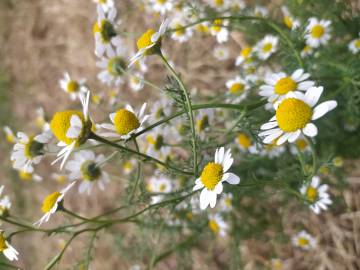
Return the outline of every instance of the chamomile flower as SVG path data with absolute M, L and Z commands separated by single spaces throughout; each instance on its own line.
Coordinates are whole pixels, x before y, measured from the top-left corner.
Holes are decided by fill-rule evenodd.
M 277 51 L 277 48 L 279 40 L 278 37 L 271 35 L 266 35 L 263 39 L 258 42 L 255 47 L 255 51 L 256 51 L 259 58 L 259 59 L 264 60 L 268 59 L 271 55 Z
M 228 8 L 230 3 L 233 1 L 225 0 L 207 0 L 207 1 L 211 6 L 217 10 L 224 10 Z
M 174 30 L 171 36 L 174 40 L 179 42 L 182 43 L 188 41 L 191 37 L 193 33 L 193 29 L 189 27 L 185 28 L 182 27 L 187 24 L 182 21 L 183 20 L 176 19 L 172 21 L 171 26 Z
M 16 143 L 16 138 L 12 130 L 9 126 L 4 126 L 3 129 L 4 132 L 6 137 L 7 142 L 12 143 L 12 144 Z
M 50 131 L 48 130 L 36 136 L 29 136 L 22 132 L 17 132 L 17 142 L 14 146 L 13 151 L 11 155 L 11 159 L 13 162 L 13 169 L 21 170 L 29 172 L 33 172 L 33 166 L 40 163 L 45 153 L 45 148 L 46 144 L 50 141 L 52 137 Z
M 60 167 L 61 169 L 63 167 L 66 161 L 74 149 L 79 146 L 86 142 L 91 132 L 92 124 L 88 111 L 90 95 L 90 91 L 87 90 L 86 96 L 81 94 L 79 97 L 82 104 L 83 111 L 82 112 L 74 110 L 63 111 L 55 113 L 50 123 L 50 128 L 55 137 L 59 140 L 58 146 L 64 147 L 57 155 L 57 158 L 52 164 L 62 160 Z
M 276 73 L 266 76 L 264 85 L 260 86 L 260 90 L 259 95 L 266 97 L 271 104 L 275 101 L 283 99 L 289 92 L 306 91 L 311 87 L 315 85 L 315 81 L 307 80 L 311 75 L 307 73 L 304 73 L 304 69 L 296 69 L 290 76 L 283 72 Z
M 41 219 L 34 223 L 34 226 L 41 226 L 44 222 L 48 222 L 52 214 L 53 214 L 58 210 L 59 206 L 59 204 L 63 201 L 64 197 L 66 194 L 72 187 L 76 182 L 74 181 L 64 188 L 63 190 L 54 192 L 45 197 L 43 201 L 41 209 L 44 214 L 41 218 Z
M 160 26 L 159 30 L 160 31 L 156 32 L 152 29 L 147 30 L 146 32 L 142 34 L 140 38 L 137 41 L 137 45 L 138 51 L 130 60 L 130 62 L 129 67 L 139 60 L 148 55 L 156 54 L 160 51 L 161 43 L 163 37 L 166 31 L 170 21 L 167 19 L 165 19 Z
M 269 12 L 267 8 L 263 6 L 256 5 L 254 11 L 254 15 L 258 17 L 264 17 L 268 16 Z
M 146 103 L 144 103 L 141 108 L 137 114 L 134 110 L 130 105 L 126 105 L 126 107 L 115 112 L 110 114 L 109 117 L 112 123 L 104 123 L 99 126 L 104 129 L 109 130 L 109 132 L 103 133 L 100 135 L 108 137 L 119 137 L 123 139 L 127 139 L 131 137 L 132 134 L 141 131 L 143 128 L 143 126 L 149 117 L 149 115 L 144 115 L 146 107 Z
M 160 13 L 162 15 L 163 15 L 168 12 L 172 10 L 174 6 L 173 0 L 149 0 L 149 4 L 151 5 L 153 10 Z
M 360 38 L 357 38 L 353 40 L 349 43 L 348 47 L 350 51 L 354 54 L 357 54 L 360 50 Z M 360 37 L 360 32 L 359 35 Z
M 204 168 L 199 178 L 196 179 L 195 184 L 193 190 L 197 190 L 202 189 L 200 196 L 200 207 L 203 211 L 205 209 L 210 205 L 211 208 L 214 208 L 216 204 L 217 196 L 222 193 L 223 189 L 223 182 L 227 182 L 232 185 L 239 184 L 240 178 L 236 175 L 232 173 L 227 172 L 231 166 L 233 162 L 233 158 L 231 156 L 231 149 L 229 149 L 225 152 L 224 146 L 220 148 L 216 149 L 214 162 L 209 162 Z
M 238 135 L 235 139 L 235 144 L 237 145 L 241 152 L 248 152 L 252 154 L 254 154 L 258 153 L 257 147 L 255 143 L 254 143 L 252 139 L 248 134 L 242 132 L 238 134 Z
M 226 28 L 229 22 L 221 19 L 217 19 L 215 20 L 214 20 L 210 28 L 210 31 L 211 35 L 215 36 L 217 40 L 218 43 L 223 43 L 228 41 L 229 32 L 227 28 Z
M 197 132 L 201 139 L 204 139 L 206 135 L 206 131 L 208 131 L 212 122 L 213 122 L 214 116 L 214 110 L 212 109 L 203 109 L 205 110 L 200 110 L 200 112 L 196 115 L 195 119 L 195 123 Z
M 282 260 L 277 258 L 273 258 L 272 260 L 271 258 L 271 270 L 283 270 L 284 268 L 284 264 Z
M 304 153 L 309 152 L 311 152 L 311 147 L 303 135 L 300 135 L 298 139 L 291 145 L 290 146 L 290 152 L 295 155 L 299 153 L 299 151 Z
M 208 225 L 211 231 L 216 235 L 218 235 L 222 237 L 225 237 L 227 233 L 228 227 L 228 225 L 223 219 L 219 213 L 215 213 L 217 214 L 210 214 L 209 217 Z
M 95 39 L 95 54 L 99 57 L 103 56 L 105 52 L 111 58 L 112 45 L 116 47 L 121 46 L 121 39 L 117 34 L 115 30 L 115 22 L 114 22 L 117 12 L 115 8 L 110 8 L 106 14 L 104 10 L 98 5 L 97 10 L 98 17 L 97 20 L 93 26 L 93 32 Z
M 313 48 L 308 45 L 305 45 L 300 54 L 302 58 L 304 58 L 313 54 L 314 51 Z
M 233 79 L 229 80 L 226 82 L 226 86 L 228 90 L 232 96 L 236 96 L 235 100 L 232 101 L 234 102 L 239 102 L 246 98 L 248 89 L 250 88 L 249 84 L 243 79 L 239 76 L 237 76 Z
M 260 149 L 259 154 L 261 156 L 265 156 L 271 159 L 281 156 L 286 150 L 285 146 L 283 145 L 277 145 L 277 141 L 275 140 L 272 141 L 272 142 L 268 144 L 262 145 L 262 149 Z
M 35 172 L 30 172 L 22 170 L 20 170 L 18 171 L 19 177 L 20 179 L 24 181 L 32 181 L 39 182 L 43 180 L 43 179 L 40 175 L 33 173 Z
M 147 184 L 147 190 L 152 193 L 163 193 L 165 194 L 171 192 L 172 188 L 171 180 L 164 176 L 154 176 L 150 178 L 148 183 Z M 152 196 L 151 199 L 152 204 L 158 203 L 159 202 L 163 199 L 163 195 L 161 194 L 157 194 L 159 195 Z
M 122 166 L 123 172 L 128 175 L 129 174 L 134 170 L 136 164 L 136 160 L 134 159 L 130 159 L 126 161 L 122 164 Z
M 2 252 L 7 259 L 11 261 L 16 260 L 18 260 L 18 256 L 19 254 L 15 249 L 15 248 L 10 245 L 6 238 L 4 234 L 4 231 L 0 230 L 0 252 Z
M 216 59 L 220 61 L 224 61 L 228 59 L 229 57 L 229 49 L 227 47 L 223 46 L 216 46 L 214 49 L 213 55 Z
M 307 232 L 303 230 L 296 235 L 292 238 L 292 242 L 294 246 L 298 247 L 304 250 L 308 250 L 313 249 L 316 247 L 317 243 L 316 239 Z
M 306 27 L 305 34 L 306 44 L 310 46 L 310 47 L 317 48 L 321 45 L 326 45 L 330 39 L 331 38 L 330 33 L 330 27 L 331 21 L 329 20 L 319 20 L 316 18 L 311 18 L 308 20 L 308 24 Z
M 159 159 L 163 159 L 165 160 L 169 157 L 171 150 L 172 149 L 168 146 L 164 145 L 165 143 L 165 138 L 163 129 L 157 128 L 150 133 L 146 135 L 147 149 L 146 151 L 147 155 L 155 157 Z
M 63 78 L 59 80 L 60 87 L 67 93 L 69 94 L 71 99 L 74 100 L 76 99 L 81 91 L 84 91 L 82 85 L 83 87 L 87 79 L 83 79 L 75 80 L 71 78 L 68 72 L 65 72 Z
M 324 102 L 314 107 L 319 100 L 323 91 L 323 87 L 311 87 L 306 91 L 305 95 L 301 93 L 289 92 L 283 100 L 275 103 L 276 115 L 271 118 L 269 122 L 261 126 L 261 129 L 266 131 L 261 132 L 258 136 L 265 136 L 263 143 L 270 143 L 277 138 L 277 145 L 280 145 L 287 141 L 291 143 L 295 141 L 302 134 L 306 136 L 313 137 L 317 135 L 318 131 L 316 126 L 311 121 L 316 120 L 335 108 L 337 106 L 337 102 L 333 100 Z
M 2 197 L 1 196 L 4 189 L 4 185 L 0 186 L 0 217 L 3 216 L 7 216 L 11 207 L 11 202 L 8 196 L 6 195 Z
M 317 214 L 320 214 L 321 210 L 326 210 L 328 209 L 328 205 L 332 205 L 332 200 L 328 197 L 330 197 L 328 193 L 327 194 L 328 186 L 327 184 L 320 185 L 320 179 L 318 176 L 314 176 L 309 184 L 306 184 L 301 187 L 300 191 L 307 200 L 309 202 L 309 206 L 312 211 Z
M 231 211 L 233 207 L 232 205 L 233 199 L 233 195 L 230 193 L 226 193 L 228 194 L 224 194 L 220 199 L 219 206 L 220 211 L 227 212 Z
M 287 7 L 283 6 L 281 9 L 283 13 L 283 21 L 286 26 L 291 30 L 293 30 L 299 27 L 300 25 L 300 21 L 294 18 L 290 13 Z
M 171 104 L 171 100 L 170 100 L 167 98 L 161 98 L 161 99 L 157 101 L 152 105 L 151 110 L 151 118 L 157 121 L 160 120 L 165 117 L 169 116 L 171 112 L 171 106 L 168 105 Z
M 137 92 L 143 89 L 144 85 L 144 79 L 142 74 L 137 72 L 135 72 L 129 76 L 129 85 L 132 90 L 136 92 Z
M 113 8 L 114 8 L 114 0 L 92 0 L 96 3 L 102 8 L 105 13 L 107 12 Z
M 46 117 L 44 109 L 42 107 L 38 107 L 40 108 L 37 108 L 36 113 L 35 123 L 41 130 L 45 131 L 49 129 L 49 124 Z M 80 91 L 84 91 L 86 89 L 85 87 L 81 87 Z
M 252 55 L 253 50 L 252 47 L 244 47 L 240 52 L 237 58 L 236 57 L 235 65 L 238 66 L 250 59 Z
M 62 184 L 66 183 L 68 179 L 67 175 L 63 174 L 53 173 L 51 174 L 51 178 L 60 184 Z
M 96 156 L 95 153 L 89 150 L 82 150 L 74 154 L 74 159 L 67 162 L 65 169 L 69 171 L 69 181 L 81 180 L 78 189 L 79 193 L 83 193 L 87 192 L 88 195 L 90 195 L 92 188 L 96 183 L 100 190 L 105 190 L 105 185 L 109 183 L 109 175 L 102 169 L 100 165 L 105 159 L 104 155 L 100 155 Z

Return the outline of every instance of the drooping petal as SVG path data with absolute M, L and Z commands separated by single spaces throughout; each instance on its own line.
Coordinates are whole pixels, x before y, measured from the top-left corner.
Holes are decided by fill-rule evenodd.
M 317 135 L 318 131 L 317 127 L 312 123 L 308 123 L 302 130 L 304 134 L 310 137 L 313 137 Z

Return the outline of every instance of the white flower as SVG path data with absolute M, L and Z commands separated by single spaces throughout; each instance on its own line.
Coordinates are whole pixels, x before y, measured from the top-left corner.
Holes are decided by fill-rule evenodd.
M 26 171 L 22 170 L 18 170 L 18 172 L 20 179 L 21 179 L 25 181 L 29 181 L 34 180 L 32 181 L 39 182 L 43 180 L 43 178 L 42 177 L 34 173 L 30 173 Z
M 290 13 L 287 7 L 283 6 L 281 9 L 283 13 L 284 16 L 283 21 L 284 23 L 289 29 L 294 30 L 300 26 L 300 21 L 294 18 Z
M 224 10 L 228 8 L 232 2 L 235 2 L 232 0 L 207 0 L 208 3 L 214 8 L 219 11 Z
M 265 156 L 271 159 L 281 156 L 286 150 L 285 146 L 283 145 L 278 145 L 276 144 L 276 140 L 275 140 L 268 144 L 262 145 L 262 149 L 260 149 L 259 154 L 261 156 Z
M 36 113 L 35 123 L 41 130 L 45 131 L 50 129 L 49 124 L 46 119 L 45 113 L 43 108 L 42 107 L 38 107 L 40 108 L 37 108 Z M 85 87 L 81 87 L 80 90 L 82 92 L 86 90 L 86 88 Z
M 98 126 L 102 128 L 110 131 L 111 132 L 101 133 L 102 136 L 109 137 L 117 137 L 125 140 L 131 137 L 131 135 L 142 130 L 145 123 L 149 117 L 149 115 L 144 115 L 146 107 L 146 103 L 144 103 L 141 108 L 137 114 L 134 110 L 130 105 L 126 105 L 125 109 L 120 109 L 115 112 L 110 114 L 109 117 L 112 123 L 104 123 Z
M 12 130 L 9 126 L 5 126 L 4 125 L 3 130 L 6 136 L 6 140 L 10 143 L 16 143 L 16 138 Z
M 302 50 L 300 54 L 302 58 L 304 58 L 313 54 L 314 51 L 313 48 L 308 45 L 306 45 Z
M 48 222 L 52 214 L 54 214 L 58 209 L 58 207 L 60 203 L 64 198 L 65 194 L 69 191 L 76 182 L 74 181 L 66 187 L 63 190 L 54 192 L 45 197 L 42 204 L 42 208 L 41 209 L 44 214 L 41 218 L 41 219 L 34 223 L 34 226 L 41 226 L 43 222 Z
M 154 102 L 151 108 L 151 118 L 157 121 L 170 115 L 172 109 L 171 108 L 171 103 L 172 101 L 165 97 L 163 97 L 159 100 L 155 102 Z
M 217 198 L 217 195 L 222 193 L 223 189 L 223 182 L 227 182 L 232 185 L 239 184 L 240 178 L 236 175 L 232 173 L 227 172 L 231 166 L 233 162 L 233 158 L 231 156 L 231 149 L 227 149 L 226 153 L 224 147 L 220 147 L 222 148 L 216 149 L 215 156 L 215 161 L 207 164 L 204 168 L 202 172 L 200 177 L 195 181 L 195 185 L 193 190 L 197 190 L 202 189 L 200 196 L 200 208 L 203 210 L 207 208 L 210 204 L 211 209 L 215 207 Z
M 227 212 L 231 211 L 233 207 L 232 205 L 233 199 L 233 195 L 230 193 L 226 193 L 220 198 L 219 207 L 220 211 Z
M 353 39 L 349 44 L 348 47 L 350 51 L 354 54 L 357 54 L 360 50 L 360 38 L 355 38 L 357 39 Z M 359 35 L 360 37 L 360 33 L 359 31 Z
M 205 139 L 206 135 L 208 135 L 207 132 L 209 129 L 214 119 L 214 110 L 212 109 L 203 109 L 205 110 L 200 110 L 198 114 L 196 115 L 195 120 L 196 129 L 198 134 L 201 139 Z
M 269 12 L 267 8 L 263 6 L 256 5 L 254 11 L 254 15 L 258 17 L 265 17 L 267 16 Z
M 162 159 L 166 160 L 170 155 L 171 151 L 171 147 L 164 145 L 165 143 L 164 139 L 165 141 L 164 131 L 161 127 L 151 130 L 153 131 L 146 135 L 147 149 L 146 151 L 147 155 L 158 158 L 158 159 Z
M 110 58 L 111 56 L 112 46 L 118 47 L 122 45 L 121 39 L 117 34 L 114 27 L 115 23 L 114 21 L 116 16 L 117 12 L 115 8 L 110 8 L 106 14 L 103 9 L 98 5 L 97 10 L 98 15 L 97 22 L 94 24 L 93 31 L 95 38 L 95 54 L 99 57 L 103 56 L 105 52 Z
M 307 80 L 311 75 L 307 73 L 304 73 L 304 69 L 297 69 L 290 76 L 283 72 L 273 74 L 269 75 L 265 78 L 265 85 L 260 86 L 260 90 L 259 95 L 266 97 L 271 104 L 275 101 L 283 99 L 288 92 L 307 91 L 310 87 L 314 86 L 315 82 L 313 81 Z
M 323 87 L 310 87 L 305 94 L 305 95 L 299 92 L 289 92 L 283 100 L 275 103 L 276 115 L 270 119 L 268 123 L 262 125 L 260 129 L 265 130 L 258 135 L 265 137 L 263 143 L 270 143 L 277 139 L 277 145 L 280 145 L 287 141 L 291 143 L 295 141 L 302 133 L 306 136 L 313 137 L 317 135 L 318 131 L 316 126 L 311 121 L 316 120 L 335 108 L 337 106 L 337 102 L 333 100 L 324 102 L 314 107 L 318 101 L 323 91 Z
M 320 20 L 320 21 L 316 18 L 309 18 L 308 23 L 305 30 L 305 34 L 306 44 L 310 46 L 311 47 L 316 48 L 320 46 L 321 45 L 326 45 L 330 39 L 331 38 L 330 33 L 330 27 L 331 21 L 327 20 Z
M 13 161 L 13 168 L 18 170 L 22 170 L 31 173 L 34 171 L 33 166 L 40 163 L 45 153 L 45 145 L 51 140 L 52 136 L 50 130 L 48 130 L 34 137 L 30 137 L 25 134 L 26 133 L 20 132 L 17 133 L 17 142 L 14 146 L 13 151 L 11 155 L 11 161 Z
M 257 147 L 255 143 L 254 143 L 251 138 L 248 134 L 241 132 L 243 133 L 239 133 L 237 137 L 235 139 L 235 144 L 237 145 L 241 152 L 248 152 L 252 154 L 254 154 L 258 153 Z
M 160 26 L 159 30 L 160 31 L 156 32 L 152 29 L 150 29 L 143 34 L 138 40 L 137 43 L 138 51 L 130 60 L 129 68 L 132 65 L 136 62 L 144 57 L 144 56 L 152 54 L 156 52 L 153 51 L 157 49 L 157 46 L 160 46 L 161 40 L 164 35 L 165 34 L 170 21 L 167 19 L 165 19 Z
M 4 185 L 0 186 L 0 216 L 2 216 L 7 215 L 11 207 L 11 202 L 8 196 L 6 195 L 1 198 L 2 193 L 4 189 Z
M 152 193 L 160 193 L 160 194 L 152 196 L 151 199 L 151 203 L 154 204 L 159 202 L 162 201 L 163 197 L 162 193 L 166 194 L 167 193 L 171 192 L 172 188 L 171 180 L 164 176 L 154 176 L 149 179 L 149 181 L 147 185 L 147 190 Z
M 144 78 L 142 74 L 137 72 L 131 74 L 129 78 L 129 84 L 130 88 L 136 92 L 137 92 L 143 89 L 144 85 Z
M 256 51 L 259 58 L 259 59 L 264 60 L 268 59 L 273 53 L 277 51 L 278 39 L 278 37 L 271 35 L 266 35 L 263 39 L 258 42 L 255 47 L 255 51 Z
M 317 243 L 316 239 L 307 232 L 303 230 L 296 235 L 292 238 L 292 242 L 294 246 L 299 247 L 305 250 L 315 249 Z
M 128 175 L 129 174 L 132 172 L 136 164 L 136 160 L 135 159 L 132 159 L 128 160 L 122 163 L 123 172 Z
M 163 15 L 167 12 L 171 11 L 172 10 L 174 5 L 172 0 L 149 0 L 149 2 L 152 6 L 152 9 L 157 12 L 158 12 L 162 15 Z
M 93 187 L 96 182 L 100 190 L 105 190 L 105 185 L 109 183 L 109 177 L 107 173 L 102 170 L 101 165 L 105 159 L 104 155 L 100 155 L 96 156 L 95 153 L 89 150 L 82 150 L 74 154 L 74 159 L 67 162 L 65 169 L 69 171 L 69 181 L 82 180 L 80 184 L 78 190 L 80 194 L 86 192 L 89 196 Z
M 193 29 L 189 27 L 185 28 L 182 27 L 187 24 L 184 22 L 183 21 L 178 19 L 174 19 L 171 24 L 171 26 L 174 30 L 172 33 L 171 38 L 181 43 L 188 41 L 191 37 L 193 33 Z
M 328 185 L 324 184 L 325 185 L 320 185 L 320 179 L 318 176 L 314 176 L 309 184 L 305 184 L 301 187 L 300 191 L 309 202 L 310 204 L 310 208 L 314 213 L 318 214 L 323 210 L 327 210 L 328 206 L 332 204 L 332 202 L 327 192 L 328 188 Z
M 241 101 L 246 98 L 248 91 L 250 87 L 248 83 L 243 79 L 239 76 L 237 76 L 233 79 L 229 80 L 226 82 L 226 86 L 232 95 L 233 102 L 236 103 Z M 237 98 L 233 99 L 233 96 L 237 96 Z
M 250 58 L 251 60 L 252 52 L 253 54 L 253 49 L 250 47 L 244 47 L 240 52 L 238 57 L 236 58 L 235 65 L 238 66 L 245 62 L 247 62 Z
M 9 243 L 6 239 L 2 230 L 0 230 L 0 252 L 2 252 L 3 253 L 5 257 L 11 261 L 16 260 L 18 260 L 18 256 L 19 254 Z
M 211 230 L 213 233 L 222 237 L 225 237 L 227 233 L 228 227 L 228 225 L 223 219 L 219 213 L 215 213 L 217 214 L 209 214 L 209 220 L 208 225 Z
M 223 43 L 228 41 L 229 32 L 227 28 L 226 28 L 229 22 L 220 19 L 216 19 L 213 23 L 210 28 L 210 31 L 211 35 L 216 36 L 217 42 L 219 43 Z
M 220 61 L 224 61 L 228 59 L 229 57 L 229 49 L 227 47 L 223 46 L 216 46 L 214 49 L 213 55 L 216 59 Z
M 72 80 L 68 72 L 65 72 L 63 78 L 59 80 L 60 88 L 61 86 L 62 90 L 69 94 L 72 100 L 75 100 L 78 96 L 81 91 L 85 91 L 83 87 L 86 81 L 86 79 Z
M 114 0 L 92 0 L 96 3 L 102 8 L 105 13 L 109 11 L 110 9 L 114 8 Z

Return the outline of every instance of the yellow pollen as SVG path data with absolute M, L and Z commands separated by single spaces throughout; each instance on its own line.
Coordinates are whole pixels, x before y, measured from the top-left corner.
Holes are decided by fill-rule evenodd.
M 299 246 L 304 247 L 309 245 L 309 240 L 302 237 L 301 236 L 298 240 L 298 242 Z
M 84 118 L 83 114 L 79 111 L 63 111 L 61 112 L 57 112 L 53 117 L 50 123 L 50 127 L 54 135 L 58 140 L 67 144 L 68 145 L 77 140 L 77 139 L 69 138 L 65 135 L 70 127 L 70 122 L 71 118 L 73 115 L 77 115 L 80 119 L 84 126 Z M 78 136 L 81 137 L 81 134 Z
M 215 21 L 214 19 L 213 26 L 212 25 L 211 29 L 216 32 L 220 32 L 221 31 L 222 21 L 221 19 L 216 19 Z
M 275 93 L 279 94 L 280 95 L 284 95 L 291 91 L 294 91 L 297 87 L 297 83 L 290 77 L 285 77 L 277 81 L 274 87 L 275 89 Z
M 57 191 L 53 193 L 52 193 L 45 198 L 42 205 L 41 209 L 43 212 L 44 213 L 48 213 L 54 206 L 57 200 L 61 195 L 61 193 Z
M 318 195 L 318 193 L 317 189 L 311 186 L 309 186 L 306 191 L 306 195 L 307 199 L 311 202 L 313 202 L 317 199 Z
M 73 93 L 78 92 L 80 87 L 78 83 L 78 82 L 72 80 L 67 83 L 66 91 L 69 93 Z
M 140 125 L 139 121 L 135 114 L 125 109 L 121 109 L 116 112 L 116 114 L 114 118 L 114 124 L 117 132 L 121 135 L 125 135 L 134 130 L 138 128 Z
M 284 24 L 289 28 L 292 29 L 293 23 L 293 21 L 291 17 L 287 16 L 285 16 L 283 20 Z
M 8 248 L 7 243 L 6 245 L 6 240 L 2 231 L 0 234 L 0 252 L 2 252 Z
M 219 7 L 223 5 L 224 4 L 224 0 L 214 0 L 214 4 Z
M 305 139 L 300 139 L 296 140 L 295 144 L 299 150 L 304 151 L 305 149 L 308 145 Z
M 318 39 L 322 37 L 324 35 L 325 31 L 324 27 L 321 25 L 317 25 L 313 26 L 310 32 L 312 37 Z
M 358 40 L 355 40 L 354 44 L 356 48 L 360 49 L 360 39 L 356 39 Z
M 242 83 L 235 83 L 231 85 L 230 90 L 229 88 L 230 93 L 234 94 L 238 94 L 244 91 L 245 87 L 246 86 Z
M 138 50 L 145 48 L 153 44 L 153 41 L 152 43 L 151 38 L 155 32 L 153 29 L 149 29 L 139 38 L 137 42 L 137 46 Z
M 244 58 L 248 58 L 250 55 L 252 51 L 252 48 L 250 47 L 246 47 L 242 49 L 240 53 L 240 55 L 244 57 Z
M 30 181 L 32 178 L 32 174 L 22 170 L 22 171 L 19 172 L 19 176 L 22 180 L 26 181 Z
M 209 227 L 213 233 L 217 234 L 219 232 L 220 228 L 218 224 L 215 220 L 209 220 L 209 224 L 208 222 Z
M 262 50 L 264 53 L 267 53 L 271 51 L 273 47 L 272 43 L 267 43 L 263 45 Z
M 308 122 L 309 124 L 313 112 L 310 106 L 304 102 L 298 99 L 294 98 L 287 98 L 280 103 L 276 111 L 276 118 L 280 129 L 286 132 L 293 132 L 297 130 L 305 127 Z
M 239 145 L 246 149 L 248 149 L 251 145 L 251 141 L 250 137 L 243 133 L 242 133 L 238 135 L 237 141 Z
M 203 170 L 201 174 L 200 179 L 203 185 L 209 190 L 214 190 L 215 186 L 221 181 L 223 174 L 223 167 L 219 164 L 211 162 L 206 165 Z

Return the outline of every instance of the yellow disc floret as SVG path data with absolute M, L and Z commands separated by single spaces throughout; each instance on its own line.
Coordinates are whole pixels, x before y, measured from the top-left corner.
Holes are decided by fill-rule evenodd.
M 221 181 L 223 174 L 223 167 L 219 164 L 211 162 L 206 165 L 203 170 L 201 174 L 200 179 L 203 185 L 209 190 L 214 190 L 215 186 Z
M 212 30 L 216 32 L 220 32 L 221 30 L 221 29 L 223 22 L 221 19 L 216 19 L 216 21 L 215 19 L 211 28 Z
M 209 227 L 213 233 L 217 234 L 219 232 L 220 228 L 218 224 L 215 220 L 209 220 L 209 224 L 208 222 Z
M 248 149 L 251 145 L 251 140 L 248 135 L 247 135 L 243 133 L 242 133 L 238 135 L 237 141 L 239 145 L 246 149 Z
M 252 48 L 250 47 L 246 47 L 242 49 L 240 53 L 240 55 L 244 57 L 244 58 L 248 58 L 250 55 L 252 51 Z
M 149 29 L 139 38 L 137 42 L 137 46 L 138 50 L 145 48 L 153 44 L 153 41 L 152 43 L 151 38 L 155 32 L 153 29 Z
M 45 213 L 47 213 L 51 211 L 51 210 L 54 206 L 58 199 L 61 195 L 61 193 L 57 191 L 53 193 L 52 193 L 45 198 L 42 205 L 41 210 Z
M 307 199 L 311 202 L 313 202 L 317 199 L 318 195 L 318 193 L 317 189 L 311 186 L 309 186 L 306 191 L 306 195 Z
M 262 51 L 265 53 L 267 53 L 271 51 L 273 47 L 272 43 L 265 43 L 262 48 Z
M 309 245 L 309 240 L 305 238 L 301 237 L 298 239 L 298 245 L 302 247 L 305 247 Z
M 324 35 L 325 31 L 324 27 L 321 25 L 314 25 L 316 26 L 312 27 L 311 31 L 311 35 L 312 37 L 317 39 L 322 37 Z
M 289 28 L 292 29 L 293 23 L 293 21 L 291 17 L 287 16 L 285 16 L 283 20 L 284 24 Z
M 6 238 L 4 236 L 3 232 L 0 232 L 0 252 L 1 252 L 7 249 L 8 247 L 6 243 Z
M 79 83 L 76 81 L 72 80 L 68 82 L 66 87 L 66 91 L 69 93 L 74 93 L 79 91 L 80 87 Z
M 222 6 L 223 6 L 224 2 L 224 0 L 214 0 L 214 4 L 219 7 Z
M 63 111 L 61 112 L 57 112 L 53 117 L 50 123 L 50 127 L 54 135 L 58 140 L 67 144 L 71 144 L 72 142 L 78 140 L 75 138 L 69 138 L 66 136 L 67 132 L 70 127 L 70 121 L 72 116 L 75 115 L 79 117 L 83 124 L 84 124 L 84 118 L 83 114 L 79 111 Z M 81 137 L 82 133 L 78 136 Z
M 355 40 L 354 44 L 356 48 L 360 49 L 360 39 L 356 39 L 358 40 Z
M 230 93 L 234 94 L 238 94 L 244 91 L 245 87 L 246 86 L 242 83 L 235 83 L 231 85 L 230 90 L 229 88 Z
M 138 119 L 134 113 L 125 109 L 121 109 L 116 112 L 114 119 L 114 124 L 117 132 L 121 135 L 125 135 L 132 131 L 136 129 L 140 126 L 140 123 Z
M 291 91 L 294 91 L 297 87 L 297 83 L 290 77 L 284 77 L 277 81 L 274 87 L 275 93 L 280 95 L 284 95 Z
M 287 98 L 281 102 L 276 112 L 276 118 L 280 129 L 286 132 L 293 132 L 300 129 L 304 128 L 311 119 L 312 114 L 312 110 L 310 106 L 301 100 L 294 98 Z

